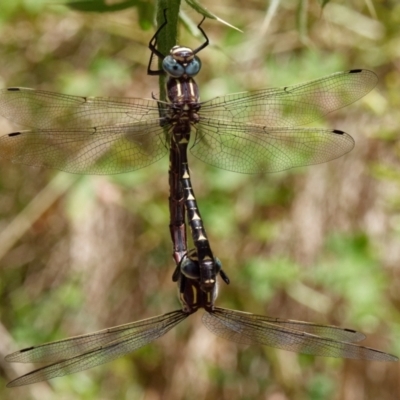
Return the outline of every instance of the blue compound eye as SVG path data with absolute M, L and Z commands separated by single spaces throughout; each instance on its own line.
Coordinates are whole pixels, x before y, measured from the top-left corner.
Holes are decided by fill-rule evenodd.
M 183 275 L 190 279 L 198 279 L 200 276 L 200 271 L 198 262 L 193 261 L 189 258 L 185 258 L 181 263 L 181 271 Z
M 162 66 L 165 72 L 169 75 L 173 77 L 178 78 L 182 76 L 185 72 L 185 71 L 184 67 L 177 62 L 171 55 L 169 55 L 164 58 L 162 62 Z
M 187 75 L 192 77 L 193 76 L 197 75 L 201 68 L 201 62 L 199 58 L 198 57 L 194 57 L 192 61 L 186 66 L 185 71 Z

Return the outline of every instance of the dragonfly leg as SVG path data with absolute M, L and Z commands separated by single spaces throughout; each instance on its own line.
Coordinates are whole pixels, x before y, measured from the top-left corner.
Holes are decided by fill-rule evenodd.
M 178 264 L 175 269 L 172 276 L 172 280 L 173 282 L 177 282 L 179 280 L 180 272 L 180 265 Z
M 205 32 L 201 26 L 204 21 L 206 17 L 204 16 L 202 20 L 200 22 L 197 27 L 201 32 L 206 40 L 202 45 L 197 48 L 193 50 L 193 54 L 195 54 L 199 52 L 209 45 L 209 40 Z
M 167 9 L 164 9 L 164 21 L 162 25 L 160 26 L 151 39 L 148 46 L 151 52 L 151 54 L 147 70 L 147 74 L 150 75 L 159 75 L 164 74 L 164 69 L 154 70 L 151 69 L 151 65 L 153 61 L 153 57 L 156 56 L 161 59 L 163 59 L 166 57 L 156 48 L 157 44 L 157 37 L 161 31 L 167 24 L 168 23 L 166 13 Z
M 223 281 L 227 284 L 231 283 L 230 282 L 230 280 L 226 273 L 221 269 L 219 272 L 220 275 Z

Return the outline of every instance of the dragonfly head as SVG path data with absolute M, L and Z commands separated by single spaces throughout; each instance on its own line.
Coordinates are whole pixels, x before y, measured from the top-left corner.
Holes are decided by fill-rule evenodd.
M 189 48 L 185 47 L 178 46 L 174 46 L 171 50 L 169 55 L 164 58 L 162 62 L 162 66 L 164 71 L 171 77 L 176 78 L 182 78 L 192 77 L 196 75 L 200 71 L 201 67 L 201 62 L 199 58 L 195 55 L 193 50 Z

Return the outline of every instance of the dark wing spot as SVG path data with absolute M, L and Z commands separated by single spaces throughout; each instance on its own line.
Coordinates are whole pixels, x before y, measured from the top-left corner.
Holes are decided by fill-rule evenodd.
M 32 345 L 31 347 L 25 348 L 19 351 L 19 353 L 21 353 L 34 349 L 34 348 Z

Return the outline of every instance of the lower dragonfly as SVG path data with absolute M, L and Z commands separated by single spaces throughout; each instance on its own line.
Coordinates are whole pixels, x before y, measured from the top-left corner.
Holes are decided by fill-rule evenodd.
M 275 172 L 295 167 L 326 162 L 337 158 L 352 150 L 355 142 L 350 135 L 338 129 L 307 128 L 302 126 L 354 102 L 375 88 L 377 77 L 372 71 L 357 69 L 336 73 L 316 80 L 298 85 L 231 94 L 200 102 L 198 86 L 193 78 L 201 70 L 201 62 L 196 54 L 208 46 L 209 40 L 201 26 L 204 19 L 197 25 L 206 41 L 194 50 L 175 45 L 167 56 L 157 50 L 157 37 L 168 22 L 166 18 L 149 43 L 151 55 L 147 71 L 149 75 L 167 75 L 168 102 L 156 99 L 79 97 L 25 88 L 0 89 L 0 115 L 31 129 L 11 133 L 0 137 L 0 157 L 19 163 L 37 167 L 47 167 L 80 174 L 111 174 L 131 171 L 148 166 L 161 158 L 170 150 L 170 182 L 176 192 L 170 200 L 170 212 L 184 217 L 181 206 L 172 199 L 179 199 L 190 211 L 188 219 L 193 235 L 200 268 L 200 289 L 205 292 L 212 292 L 216 282 L 218 268 L 199 214 L 188 172 L 187 148 L 197 158 L 216 167 L 241 173 Z M 174 258 L 178 263 L 186 252 L 174 247 Z M 155 70 L 151 68 L 153 57 L 161 59 L 162 68 Z M 171 235 L 180 235 L 179 230 L 171 226 Z M 220 270 L 221 277 L 228 283 L 228 277 Z
M 160 337 L 200 308 L 204 308 L 206 312 L 201 319 L 207 328 L 216 335 L 240 344 L 250 344 L 265 345 L 277 348 L 311 355 L 373 361 L 399 361 L 396 356 L 356 344 L 365 338 L 363 334 L 354 330 L 293 320 L 286 320 L 217 307 L 214 305 L 217 295 L 217 284 L 211 292 L 204 292 L 200 286 L 200 280 L 188 278 L 185 271 L 189 270 L 200 274 L 197 254 L 194 248 L 181 259 L 178 286 L 182 308 L 162 315 L 80 336 L 32 347 L 26 348 L 6 356 L 6 361 L 24 363 L 51 363 L 9 382 L 7 386 L 12 387 L 22 386 L 63 376 L 85 370 L 113 360 L 136 350 Z M 215 263 L 221 268 L 219 260 L 214 259 Z

